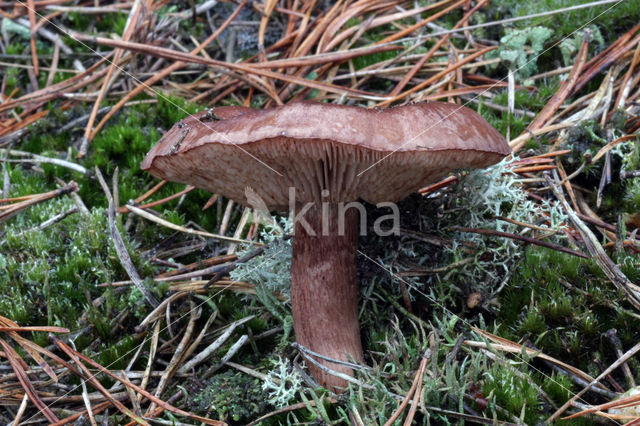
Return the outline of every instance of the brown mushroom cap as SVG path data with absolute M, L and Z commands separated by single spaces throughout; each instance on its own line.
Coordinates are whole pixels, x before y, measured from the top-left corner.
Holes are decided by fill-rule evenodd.
M 321 201 L 321 191 L 327 189 L 330 195 L 326 201 L 347 202 L 362 199 L 371 203 L 400 200 L 419 188 L 442 177 L 454 169 L 472 167 L 487 167 L 511 152 L 504 138 L 478 114 L 468 108 L 454 104 L 434 102 L 414 104 L 382 110 L 308 102 L 299 102 L 264 110 L 235 107 L 222 107 L 193 115 L 176 124 L 147 155 L 141 166 L 155 176 L 168 180 L 191 184 L 241 202 L 245 199 L 245 187 L 252 187 L 263 199 L 269 208 L 278 210 L 289 208 L 288 187 L 295 187 L 297 202 Z

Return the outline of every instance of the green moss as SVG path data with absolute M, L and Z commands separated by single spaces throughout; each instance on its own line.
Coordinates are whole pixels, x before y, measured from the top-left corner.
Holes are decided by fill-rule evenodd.
M 131 336 L 124 336 L 122 339 L 115 343 L 104 345 L 98 349 L 99 357 L 96 361 L 113 371 L 117 371 L 125 369 L 131 357 L 140 343 Z M 79 346 L 78 349 L 82 349 Z
M 141 104 L 125 108 L 109 121 L 102 131 L 90 142 L 87 158 L 80 160 L 75 158 L 76 151 L 72 150 L 71 161 L 77 162 L 90 169 L 97 166 L 108 179 L 118 167 L 120 176 L 118 190 L 121 204 L 136 198 L 144 192 L 141 188 L 149 188 L 158 182 L 147 173 L 140 170 L 139 165 L 148 151 L 161 137 L 160 129 L 167 129 L 184 117 L 196 112 L 199 108 L 178 98 L 159 97 L 157 104 Z M 56 103 L 50 103 L 47 108 L 51 113 L 32 127 L 29 137 L 24 141 L 20 149 L 51 157 L 66 157 L 66 152 L 70 145 L 69 141 L 79 141 L 84 130 L 83 124 L 73 129 L 58 133 L 59 128 L 81 115 L 86 115 L 89 104 L 62 113 Z M 58 166 L 44 164 L 45 179 L 36 174 L 17 171 L 18 175 L 12 176 L 12 182 L 21 182 L 26 179 L 25 193 L 43 192 L 55 184 L 55 177 L 68 181 L 73 180 L 79 183 L 80 190 L 79 194 L 89 208 L 105 206 L 106 200 L 96 180 Z M 183 209 L 178 213 L 171 207 L 177 205 L 178 199 L 162 206 L 167 219 L 175 224 L 184 224 L 188 221 L 187 217 L 201 216 L 201 208 L 211 195 L 205 191 L 197 190 L 191 192 L 182 204 Z M 150 201 L 161 199 L 184 189 L 184 185 L 171 183 L 161 188 Z M 147 233 L 144 225 L 137 229 L 137 235 L 144 236 L 143 241 L 150 241 L 169 233 L 161 230 L 159 235 L 155 226 Z M 217 223 L 217 217 L 207 213 L 199 224 L 208 229 L 213 229 Z
M 624 199 L 624 211 L 631 213 L 637 213 L 640 209 L 640 178 L 633 178 L 628 180 L 625 186 Z
M 157 120 L 162 127 L 168 129 L 180 120 L 203 109 L 202 107 L 188 102 L 182 98 L 161 96 L 158 99 L 158 103 L 154 108 L 155 119 Z
M 537 335 L 543 333 L 547 330 L 547 324 L 543 315 L 535 309 L 530 309 L 526 314 L 526 316 L 520 321 L 519 326 L 519 330 L 521 333 L 532 334 Z
M 76 213 L 44 230 L 33 229 L 55 215 L 70 209 L 75 205 L 68 195 L 49 200 L 26 209 L 5 224 L 6 235 L 0 241 L 2 256 L 0 263 L 0 310 L 19 322 L 37 325 L 56 325 L 74 329 L 84 326 L 77 322 L 90 300 L 103 293 L 105 289 L 97 288 L 96 284 L 126 277 L 111 243 L 104 208 L 89 205 L 91 212 L 86 217 Z M 9 166 L 8 170 L 12 187 L 11 197 L 45 192 L 57 187 L 52 181 L 54 175 L 68 178 L 75 177 L 81 186 L 87 183 L 87 178 L 57 167 L 48 177 L 19 166 Z M 44 123 L 35 129 L 28 143 L 45 152 L 58 142 L 58 136 L 45 137 L 42 133 L 51 127 Z M 135 265 L 143 276 L 149 275 L 151 271 L 149 266 L 141 260 L 139 252 L 127 237 L 127 233 L 120 229 Z M 89 318 L 98 331 L 108 329 L 109 315 L 100 312 Z M 106 318 L 107 326 L 102 322 L 99 318 Z M 122 304 L 126 298 L 116 302 Z M 52 151 L 50 156 L 55 156 L 56 152 Z
M 527 424 L 534 424 L 540 419 L 541 411 L 540 413 L 541 405 L 537 390 L 527 378 L 520 377 L 513 372 L 503 367 L 499 364 L 494 364 L 494 367 L 484 375 L 483 392 L 487 397 L 490 402 L 490 409 L 493 403 L 524 421 Z M 502 414 L 494 408 L 492 410 L 499 418 L 503 418 Z
M 357 57 L 352 60 L 355 69 L 358 70 L 365 68 L 374 64 L 382 62 L 391 59 L 395 58 L 397 56 L 397 52 L 391 51 L 386 52 L 381 52 L 373 54 L 361 56 Z
M 573 385 L 569 376 L 561 374 L 551 373 L 550 375 L 542 377 L 542 388 L 551 399 L 558 404 L 564 404 L 572 395 L 571 390 Z
M 615 288 L 603 275 L 602 271 L 593 260 L 579 258 L 547 249 L 536 248 L 527 250 L 525 257 L 516 270 L 502 299 L 500 312 L 497 317 L 501 324 L 501 335 L 514 341 L 530 340 L 536 348 L 561 360 L 571 356 L 571 364 L 585 371 L 597 370 L 597 366 L 593 363 L 594 353 L 600 353 L 606 356 L 606 348 L 601 347 L 600 336 L 613 327 L 624 335 L 625 342 L 631 342 L 640 337 L 640 327 L 633 325 L 633 319 L 619 313 L 619 300 L 624 300 Z M 632 279 L 638 279 L 629 256 L 619 260 L 620 265 L 630 272 Z
M 522 133 L 531 120 L 531 118 L 526 116 L 511 115 L 507 112 L 497 111 L 486 106 L 480 103 L 477 108 L 477 112 L 481 115 L 502 134 L 506 135 L 509 131 L 511 135 L 518 135 Z M 492 101 L 497 104 L 506 106 L 508 93 L 505 91 L 497 95 L 496 95 Z M 516 108 L 518 108 L 518 104 L 516 102 Z
M 107 13 L 101 16 L 97 19 L 95 21 L 97 31 L 109 34 L 116 34 L 120 36 L 124 33 L 125 28 L 127 20 L 127 14 L 122 12 L 118 13 Z
M 214 418 L 236 424 L 245 424 L 254 419 L 265 412 L 267 405 L 260 381 L 255 378 L 239 372 L 228 371 L 212 377 L 206 384 L 190 401 L 191 409 L 199 413 L 212 416 Z
M 66 16 L 68 17 L 69 25 L 77 31 L 82 31 L 86 30 L 90 23 L 92 23 L 92 19 L 90 15 L 78 12 L 71 12 Z

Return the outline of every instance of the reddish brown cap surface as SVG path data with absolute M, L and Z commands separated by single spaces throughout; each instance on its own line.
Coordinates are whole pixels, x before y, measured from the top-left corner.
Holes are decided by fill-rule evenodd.
M 245 188 L 250 187 L 260 195 L 270 209 L 287 209 L 289 201 L 288 188 L 295 187 L 297 202 L 320 201 L 323 188 L 329 190 L 329 200 L 334 202 L 364 200 L 371 203 L 400 200 L 419 188 L 444 176 L 452 170 L 471 167 L 480 168 L 493 164 L 511 152 L 504 138 L 478 114 L 467 108 L 455 104 L 432 102 L 379 110 L 329 104 L 301 102 L 264 110 L 255 110 L 239 107 L 222 107 L 188 117 L 169 130 L 147 155 L 141 167 L 159 178 L 190 184 L 241 202 L 245 200 Z

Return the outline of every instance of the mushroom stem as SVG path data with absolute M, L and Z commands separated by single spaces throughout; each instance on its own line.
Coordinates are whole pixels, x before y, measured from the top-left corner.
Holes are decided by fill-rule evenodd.
M 351 208 L 339 213 L 338 204 L 324 204 L 322 209 L 314 207 L 307 211 L 302 220 L 296 221 L 293 245 L 291 301 L 296 339 L 298 343 L 315 352 L 334 359 L 359 362 L 363 359 L 358 317 L 358 288 L 356 264 L 356 254 L 358 234 L 359 210 Z M 323 386 L 333 391 L 339 391 L 348 384 L 345 380 L 325 372 L 308 361 L 309 369 L 316 380 Z M 316 359 L 323 365 L 335 371 L 353 376 L 353 372 L 351 368 L 324 360 Z M 344 226 L 338 225 L 341 220 Z M 323 212 L 325 219 L 323 224 Z

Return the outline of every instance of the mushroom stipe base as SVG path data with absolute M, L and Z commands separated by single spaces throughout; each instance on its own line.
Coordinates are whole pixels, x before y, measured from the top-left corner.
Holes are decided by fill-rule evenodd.
M 313 351 L 331 358 L 346 361 L 362 362 L 363 357 L 358 318 L 358 287 L 356 263 L 358 235 L 359 213 L 357 209 L 348 209 L 338 218 L 338 204 L 324 204 L 324 216 L 322 210 L 314 207 L 307 211 L 303 218 L 309 226 L 305 227 L 302 220 L 295 223 L 293 245 L 291 298 L 295 333 L 297 342 Z M 321 385 L 333 391 L 338 391 L 348 385 L 345 380 L 325 372 L 316 366 L 308 362 L 311 373 Z M 353 370 L 346 366 L 318 359 L 321 364 L 332 370 L 353 376 Z M 344 227 L 339 227 L 339 220 L 344 222 Z

